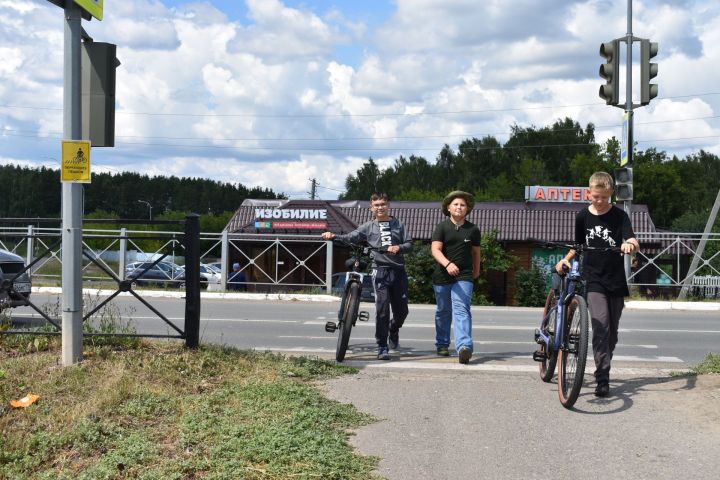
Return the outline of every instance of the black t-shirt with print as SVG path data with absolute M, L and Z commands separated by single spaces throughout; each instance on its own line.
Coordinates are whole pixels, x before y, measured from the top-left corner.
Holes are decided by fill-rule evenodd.
M 601 215 L 595 215 L 590 212 L 588 207 L 583 208 L 576 216 L 575 227 L 575 239 L 576 243 L 594 247 L 620 247 L 623 241 L 635 237 L 627 212 L 613 205 L 609 211 Z M 590 251 L 583 253 L 583 277 L 586 281 L 587 291 L 601 292 L 611 296 L 628 296 L 629 293 L 625 276 L 623 256 L 619 252 L 607 251 Z
M 443 243 L 442 251 L 446 258 L 452 262 L 459 268 L 460 272 L 457 276 L 452 276 L 447 273 L 447 269 L 436 263 L 432 278 L 433 284 L 437 285 L 450 284 L 460 280 L 473 281 L 473 266 L 472 247 L 479 247 L 481 243 L 481 233 L 478 226 L 466 220 L 461 226 L 456 226 L 449 218 L 437 225 L 431 237 L 432 241 L 438 241 Z

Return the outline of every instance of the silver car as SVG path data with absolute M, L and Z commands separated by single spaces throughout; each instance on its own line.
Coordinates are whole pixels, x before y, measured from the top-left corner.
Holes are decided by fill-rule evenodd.
M 29 275 L 25 272 L 21 273 L 25 267 L 23 258 L 8 251 L 0 249 L 0 310 L 10 307 L 25 305 L 24 299 L 29 298 L 31 291 L 31 281 Z

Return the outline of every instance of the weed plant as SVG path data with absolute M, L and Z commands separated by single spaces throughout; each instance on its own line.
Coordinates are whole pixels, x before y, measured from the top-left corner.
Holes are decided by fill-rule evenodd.
M 691 373 L 698 375 L 707 374 L 720 374 L 720 354 L 708 353 L 701 363 L 691 369 Z

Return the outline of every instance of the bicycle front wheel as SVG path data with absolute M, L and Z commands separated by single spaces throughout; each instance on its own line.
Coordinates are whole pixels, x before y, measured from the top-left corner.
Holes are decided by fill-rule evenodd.
M 341 317 L 339 321 L 340 325 L 336 350 L 336 362 L 343 362 L 345 355 L 347 349 L 352 328 L 358 315 L 361 289 L 360 283 L 352 282 L 348 288 L 345 297 L 342 302 L 341 309 Z
M 554 375 L 557 359 L 557 352 L 552 350 L 551 348 L 549 352 L 546 346 L 543 342 L 540 346 L 540 351 L 545 354 L 545 358 L 539 363 L 539 370 L 540 378 L 545 382 L 550 382 Z M 554 313 L 555 312 L 556 300 L 555 294 L 553 289 L 550 289 L 546 298 L 546 300 L 541 328 L 547 336 L 547 329 L 550 322 L 555 322 Z M 553 315 L 549 315 L 552 311 Z
M 567 309 L 567 318 L 563 343 L 558 359 L 558 391 L 561 404 L 567 408 L 571 408 L 578 398 L 584 378 L 585 367 L 587 358 L 589 330 L 588 309 L 585 299 L 580 296 L 575 296 L 570 302 Z

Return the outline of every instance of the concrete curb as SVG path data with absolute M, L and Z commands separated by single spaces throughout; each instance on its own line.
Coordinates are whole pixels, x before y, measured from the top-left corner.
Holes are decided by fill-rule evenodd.
M 330 295 L 314 294 L 272 294 L 225 292 L 214 292 L 202 291 L 200 297 L 208 299 L 236 300 L 274 301 L 338 302 L 340 298 Z M 720 302 L 698 302 L 629 300 L 625 304 L 626 309 L 639 310 L 674 310 L 697 311 L 720 311 Z M 159 298 L 165 297 L 170 298 L 184 298 L 184 291 L 140 290 L 143 296 Z M 485 306 L 473 306 L 473 309 L 500 309 L 504 310 L 515 309 L 537 310 L 539 307 Z M 33 287 L 31 292 L 58 294 L 62 293 L 62 289 L 58 287 Z M 114 290 L 83 289 L 83 294 L 103 296 L 108 296 L 114 293 Z M 123 292 L 120 296 L 129 296 L 131 293 Z M 421 305 L 430 308 L 435 308 L 434 305 Z
M 201 292 L 201 298 L 211 299 L 244 300 L 267 301 L 300 301 L 323 302 L 339 302 L 340 298 L 329 295 L 287 294 L 236 293 L 234 292 L 204 292 Z M 185 292 L 181 290 L 177 291 L 149 290 L 138 290 L 143 297 L 166 298 L 184 298 Z M 63 290 L 59 287 L 33 287 L 31 292 L 38 293 L 61 294 Z M 83 289 L 83 295 L 109 296 L 116 292 L 114 290 Z M 131 296 L 130 292 L 123 292 L 118 296 Z

